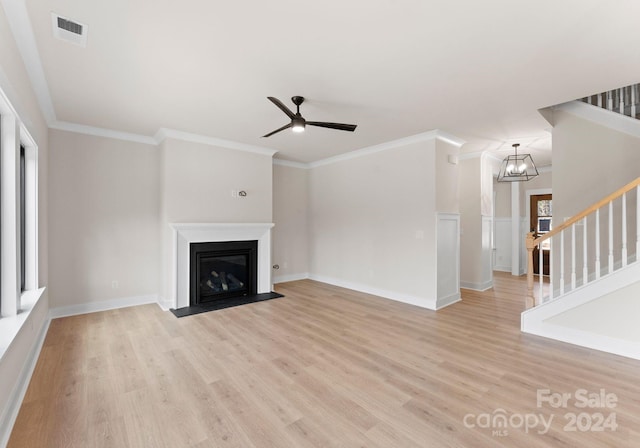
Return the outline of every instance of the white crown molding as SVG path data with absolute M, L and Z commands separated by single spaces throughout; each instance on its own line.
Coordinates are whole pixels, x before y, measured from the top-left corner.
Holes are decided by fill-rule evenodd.
M 439 130 L 430 131 L 379 144 L 359 149 L 335 156 L 309 163 L 309 168 L 313 168 L 352 159 L 368 155 L 387 150 L 425 141 L 439 139 L 452 145 L 460 146 L 466 142 Z
M 480 151 L 468 153 L 459 154 L 459 160 L 464 160 L 476 158 L 484 156 L 492 159 L 501 163 L 504 159 L 501 158 L 495 154 L 485 150 L 484 151 Z M 552 172 L 552 165 L 547 165 L 540 167 L 536 167 L 540 174 Z M 497 177 L 497 174 L 494 174 L 493 177 Z
M 591 105 L 577 100 L 554 106 L 554 110 L 564 111 L 576 116 L 606 127 L 635 137 L 640 138 L 640 120 L 593 105 Z
M 146 144 L 154 146 L 158 144 L 154 138 L 139 134 L 123 132 L 119 131 L 74 123 L 61 121 L 56 121 L 49 124 L 49 128 L 59 130 L 76 133 L 94 136 L 114 139 L 127 141 Z
M 20 54 L 22 58 L 42 113 L 47 123 L 50 124 L 56 121 L 56 116 L 55 111 L 37 47 L 33 31 L 24 0 L 0 0 L 4 9 L 6 16 Z
M 233 141 L 191 133 L 165 128 L 160 128 L 154 137 L 157 145 L 168 139 L 173 139 L 190 142 L 205 144 L 230 149 L 238 150 L 272 157 L 278 150 L 258 146 L 250 145 Z
M 436 138 L 442 141 L 460 148 L 466 143 L 466 141 L 446 132 L 440 130 L 436 130 L 437 134 Z
M 438 139 L 459 148 L 467 142 L 445 132 L 438 130 L 433 130 L 427 132 L 371 146 L 352 151 L 331 157 L 308 163 L 296 162 L 280 159 L 274 159 L 273 164 L 292 167 L 303 169 L 309 169 L 330 164 L 365 156 L 378 152 L 396 148 L 423 141 Z
M 177 140 L 204 144 L 229 149 L 255 153 L 271 157 L 278 151 L 276 150 L 248 145 L 236 142 L 199 135 L 166 128 L 162 128 L 152 137 L 140 134 L 124 132 L 115 130 L 61 121 L 56 121 L 48 125 L 50 129 L 54 129 L 88 135 L 121 140 L 157 146 L 169 138 Z
M 482 155 L 481 156 L 489 159 L 493 159 L 495 161 L 499 163 L 502 163 L 503 161 L 504 160 L 493 153 L 492 153 L 488 151 L 484 151 Z
M 475 152 L 461 153 L 458 155 L 458 159 L 461 160 L 465 160 L 482 157 L 481 156 L 487 151 L 477 151 Z
M 310 169 L 309 163 L 305 163 L 292 161 L 281 159 L 274 158 L 273 160 L 273 164 L 283 166 L 296 168 L 301 169 Z

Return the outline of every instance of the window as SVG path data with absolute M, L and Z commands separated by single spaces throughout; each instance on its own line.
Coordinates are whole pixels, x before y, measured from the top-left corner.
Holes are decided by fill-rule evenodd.
M 3 92 L 0 89 L 0 201 L 2 208 L 0 219 L 0 261 L 2 265 L 0 280 L 0 314 L 2 318 L 16 316 L 21 320 L 24 316 L 24 311 L 30 310 L 42 294 L 38 289 L 38 238 L 37 231 L 38 209 L 37 184 L 38 148 L 34 140 Z M 0 327 L 1 333 L 8 328 L 16 328 L 8 324 Z
M 2 149 L 3 141 L 2 134 L 3 136 L 2 129 L 2 117 L 0 114 L 0 210 L 2 207 L 2 174 L 1 176 L 2 170 Z M 2 299 L 2 284 L 1 275 L 0 276 L 0 316 L 4 315 L 3 314 Z M 2 270 L 2 238 L 0 237 L 0 274 Z M 1 220 L 0 221 L 0 235 L 2 235 L 2 231 Z
M 25 147 L 21 143 L 20 147 L 19 176 L 19 209 L 20 223 L 19 230 L 20 252 L 20 291 L 23 292 L 26 290 L 26 263 L 27 255 L 26 248 L 27 230 L 26 222 L 27 218 L 26 211 L 26 160 Z
M 0 203 L 2 212 L 0 216 L 0 325 L 0 361 L 3 361 L 6 351 L 25 324 L 32 311 L 43 295 L 44 288 L 38 288 L 38 188 L 38 147 L 3 91 L 0 88 Z

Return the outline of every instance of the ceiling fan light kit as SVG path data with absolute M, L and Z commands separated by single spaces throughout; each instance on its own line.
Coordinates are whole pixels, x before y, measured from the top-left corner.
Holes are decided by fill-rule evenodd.
M 321 127 L 352 132 L 356 129 L 357 125 L 337 123 L 308 121 L 300 114 L 300 106 L 304 101 L 304 97 L 300 96 L 295 96 L 290 99 L 296 106 L 296 113 L 294 113 L 278 99 L 274 97 L 266 97 L 291 119 L 290 123 L 263 136 L 264 137 L 268 137 L 286 129 L 292 128 L 292 131 L 298 133 L 304 132 L 306 125 Z

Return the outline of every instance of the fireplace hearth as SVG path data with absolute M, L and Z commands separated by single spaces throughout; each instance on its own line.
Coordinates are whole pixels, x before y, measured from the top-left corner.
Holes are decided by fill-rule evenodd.
M 257 295 L 257 262 L 258 240 L 234 241 L 190 243 L 190 306 L 203 305 L 238 297 Z

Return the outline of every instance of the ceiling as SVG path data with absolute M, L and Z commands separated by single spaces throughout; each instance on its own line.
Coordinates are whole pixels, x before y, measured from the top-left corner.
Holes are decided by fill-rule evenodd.
M 42 67 L 40 78 L 48 89 L 56 120 L 150 136 L 165 128 L 278 150 L 277 158 L 301 162 L 310 162 L 435 129 L 443 130 L 466 141 L 463 152 L 494 151 L 499 157 L 511 151 L 511 143 L 520 142 L 541 160 L 538 165 L 550 164 L 550 125 L 537 113 L 538 109 L 640 81 L 640 1 L 542 0 L 527 2 L 508 0 L 327 0 L 320 2 L 293 0 L 247 1 L 171 0 L 24 0 Z M 359 124 L 354 133 L 315 128 L 296 134 L 286 131 L 265 139 L 260 136 L 289 122 L 287 117 L 265 98 L 273 95 L 293 108 L 290 96 L 305 96 L 301 112 L 309 120 Z M 88 45 L 84 48 L 53 38 L 51 11 L 88 25 Z M 26 61 L 32 77 L 38 76 L 32 62 Z

